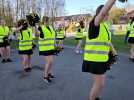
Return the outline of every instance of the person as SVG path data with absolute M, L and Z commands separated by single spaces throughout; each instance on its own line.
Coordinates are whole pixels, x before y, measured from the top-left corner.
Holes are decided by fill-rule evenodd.
M 133 63 L 134 61 L 134 17 L 132 17 L 131 20 L 132 21 L 128 24 L 127 29 L 127 34 L 126 39 L 127 37 L 126 41 L 127 40 L 131 47 L 130 52 L 130 58 L 129 58 Z
M 44 16 L 42 20 L 43 24 L 38 27 L 39 33 L 40 34 L 39 37 L 39 55 L 43 56 L 43 58 L 45 62 L 44 69 L 45 67 L 43 78 L 46 83 L 48 83 L 48 84 L 52 82 L 52 78 L 56 78 L 55 77 L 52 72 L 53 62 L 53 55 L 55 55 L 55 32 L 51 24 L 50 23 L 50 18 L 46 16 Z
M 10 58 L 10 50 L 11 52 L 10 47 L 10 43 L 8 38 L 10 31 L 9 27 L 7 26 L 6 25 L 6 24 L 5 20 L 1 18 L 0 21 L 0 51 L 2 59 L 1 63 L 2 62 L 3 63 L 9 62 L 13 62 L 12 61 Z
M 84 36 L 85 26 L 83 21 L 82 20 L 78 23 L 77 24 L 76 26 L 77 28 L 76 27 L 77 31 L 75 36 L 75 40 L 79 41 L 78 42 L 75 48 L 76 55 L 77 54 L 82 53 L 82 41 Z
M 56 39 L 57 41 L 58 39 L 57 43 L 58 41 L 57 47 L 62 48 L 60 49 L 64 49 L 64 44 L 63 44 L 65 36 L 65 30 L 63 25 L 61 23 L 58 28 L 56 34 L 57 32 Z
M 18 52 L 22 59 L 22 63 L 24 70 L 24 72 L 31 72 L 31 57 L 33 53 L 32 46 L 32 40 L 33 42 L 32 34 L 33 30 L 30 26 L 29 28 L 29 25 L 26 19 L 22 19 L 18 21 L 18 25 L 16 29 L 14 31 L 18 32 L 19 34 L 19 38 L 18 36 L 19 41 L 19 45 Z
M 97 8 L 95 16 L 94 16 L 89 25 L 88 37 L 87 35 L 86 40 L 84 51 L 84 57 L 82 67 L 82 71 L 85 72 L 91 73 L 93 80 L 92 88 L 91 89 L 89 95 L 89 100 L 100 100 L 100 98 L 99 96 L 103 86 L 104 86 L 105 74 L 105 73 L 109 68 L 109 60 L 111 60 L 111 53 L 113 58 L 114 57 L 118 54 L 117 53 L 113 46 L 111 42 L 111 35 L 108 29 L 108 24 L 107 26 L 106 21 L 108 18 L 108 13 L 111 8 L 115 2 L 117 0 L 108 0 L 106 4 L 105 5 L 101 5 Z M 110 53 L 110 58 L 109 56 Z

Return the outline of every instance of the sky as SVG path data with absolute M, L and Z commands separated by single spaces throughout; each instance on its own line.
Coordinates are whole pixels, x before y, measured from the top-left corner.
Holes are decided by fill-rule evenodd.
M 66 6 L 65 7 L 66 11 L 66 15 L 72 15 L 77 14 L 90 12 L 93 13 L 97 7 L 101 4 L 103 4 L 108 0 L 66 0 Z M 126 5 L 117 1 L 116 4 L 116 5 L 120 7 L 124 7 Z M 128 0 L 130 4 L 134 4 L 134 0 Z

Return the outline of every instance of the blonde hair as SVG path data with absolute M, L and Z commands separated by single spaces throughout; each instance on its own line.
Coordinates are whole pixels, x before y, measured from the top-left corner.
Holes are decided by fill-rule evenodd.
M 43 16 L 42 21 L 42 25 L 44 22 L 48 22 L 49 21 L 49 17 L 47 16 Z

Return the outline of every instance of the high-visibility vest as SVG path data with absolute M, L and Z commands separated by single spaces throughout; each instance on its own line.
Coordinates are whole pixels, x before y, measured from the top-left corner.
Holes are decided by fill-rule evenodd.
M 128 37 L 134 37 L 134 21 L 130 26 L 129 24 L 129 29 L 130 33 Z
M 47 26 L 43 25 L 41 27 L 44 37 L 45 38 L 39 38 L 39 51 L 45 51 L 54 50 L 55 48 L 54 44 L 55 46 L 55 33 L 52 27 L 53 26 L 49 26 L 49 30 Z
M 75 38 L 83 38 L 85 36 L 83 34 L 85 29 L 83 28 L 81 28 L 79 27 L 76 33 Z M 78 31 L 79 30 L 81 31 Z
M 65 32 L 63 28 L 57 30 L 57 34 L 56 38 L 64 38 L 64 34 Z
M 23 30 L 20 32 L 19 39 L 19 50 L 23 51 L 24 50 L 28 50 L 32 49 L 32 40 L 33 42 L 32 33 L 32 29 L 30 28 L 26 29 L 28 30 Z
M 108 54 L 110 50 L 111 36 L 109 31 L 108 30 L 108 25 L 105 23 L 101 23 L 100 26 L 99 33 L 98 37 L 97 37 L 94 39 L 89 39 L 87 35 L 86 40 L 86 42 L 84 50 L 84 60 L 88 61 L 99 62 L 104 62 L 108 61 Z
M 4 42 L 3 41 L 3 39 L 6 35 L 7 37 L 9 33 L 9 27 L 7 26 L 1 26 L 0 24 L 0 43 Z

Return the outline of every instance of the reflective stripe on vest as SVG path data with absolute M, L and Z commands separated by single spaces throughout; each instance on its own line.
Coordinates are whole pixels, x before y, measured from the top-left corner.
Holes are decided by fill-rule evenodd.
M 28 50 L 32 49 L 32 44 L 33 40 L 32 35 L 32 29 L 30 28 L 26 29 L 28 30 L 24 30 L 20 33 L 19 42 L 19 50 Z M 23 37 L 23 38 L 22 39 L 22 37 Z
M 54 50 L 55 46 L 54 48 L 55 40 L 55 33 L 52 27 L 50 26 L 49 25 L 50 30 L 44 25 L 42 25 L 41 28 L 44 35 L 44 38 L 39 38 L 39 51 L 43 51 Z
M 41 39 L 38 41 L 43 41 L 54 40 L 56 38 L 49 38 L 45 39 Z
M 57 38 L 64 38 L 64 29 L 60 29 L 62 30 L 58 30 L 57 33 Z
M 93 39 L 89 39 L 87 35 L 85 48 L 84 51 L 85 49 L 84 54 L 84 60 L 88 61 L 99 62 L 106 62 L 108 59 L 108 55 L 110 48 L 111 37 L 109 33 L 109 32 L 105 29 L 109 27 L 106 25 L 105 24 L 105 23 L 101 23 L 100 25 L 99 34 L 97 38 Z
M 85 50 L 84 53 L 97 54 L 108 54 L 108 51 L 101 51 L 89 50 Z
M 23 43 L 26 42 L 32 42 L 32 40 L 20 40 L 19 42 Z
M 40 44 L 40 46 L 54 46 L 53 42 L 52 44 Z
M 105 42 L 87 42 L 86 45 L 99 45 L 110 46 L 110 44 Z

